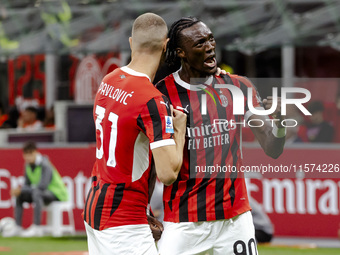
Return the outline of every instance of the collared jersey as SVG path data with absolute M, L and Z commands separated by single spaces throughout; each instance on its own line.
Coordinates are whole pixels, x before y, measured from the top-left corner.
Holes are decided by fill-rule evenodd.
M 181 80 L 177 71 L 158 83 L 156 87 L 168 98 L 175 109 L 181 110 L 188 114 L 186 140 L 183 164 L 177 179 L 172 185 L 164 187 L 163 199 L 164 205 L 164 220 L 172 222 L 192 222 L 228 219 L 250 210 L 244 178 L 239 170 L 242 165 L 242 157 L 240 148 L 241 140 L 241 129 L 243 124 L 252 114 L 249 109 L 247 102 L 250 95 L 248 88 L 250 88 L 252 102 L 255 109 L 263 106 L 255 87 L 245 78 L 236 75 L 212 76 L 202 85 L 192 85 Z M 242 106 L 243 115 L 234 115 L 233 111 L 236 106 Z M 218 84 L 232 85 L 232 89 L 218 88 Z M 230 92 L 235 87 L 239 94 Z
M 150 81 L 149 77 L 144 74 L 135 71 L 125 66 L 116 70 L 105 76 L 97 92 L 94 104 L 93 114 L 96 127 L 96 160 L 92 172 L 92 185 L 86 200 L 84 212 L 84 220 L 93 228 L 99 230 L 122 225 L 141 224 L 147 224 L 146 211 L 148 200 L 148 183 L 151 161 L 151 150 L 158 147 L 176 144 L 172 138 L 173 134 L 172 121 L 168 99 L 155 88 Z

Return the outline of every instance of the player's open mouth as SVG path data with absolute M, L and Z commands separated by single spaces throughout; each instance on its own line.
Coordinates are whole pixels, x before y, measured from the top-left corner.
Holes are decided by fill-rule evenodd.
M 216 61 L 215 56 L 210 56 L 212 57 L 208 57 L 206 60 L 205 58 L 204 65 L 210 68 L 214 68 L 216 65 Z

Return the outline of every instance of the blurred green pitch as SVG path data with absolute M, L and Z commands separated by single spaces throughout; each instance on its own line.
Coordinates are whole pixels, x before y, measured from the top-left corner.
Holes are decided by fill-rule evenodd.
M 37 255 L 40 253 L 42 254 L 46 252 L 56 252 L 75 251 L 74 255 L 75 254 L 79 255 L 82 250 L 83 252 L 87 251 L 86 235 L 81 236 L 73 236 L 57 238 L 50 237 L 34 238 L 4 238 L 0 237 L 0 254 L 13 255 Z M 263 246 L 259 246 L 258 249 L 260 255 L 330 255 L 336 255 L 340 254 L 340 249 L 332 248 L 301 248 L 285 247 Z M 67 253 L 68 255 L 72 255 L 72 253 Z M 58 253 L 53 253 L 56 255 Z

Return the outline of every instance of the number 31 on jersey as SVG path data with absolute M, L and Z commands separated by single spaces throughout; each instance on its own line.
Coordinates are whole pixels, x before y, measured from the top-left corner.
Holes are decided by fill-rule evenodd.
M 107 166 L 114 167 L 116 166 L 115 149 L 116 149 L 117 137 L 118 129 L 117 131 L 118 115 L 112 112 L 110 112 L 108 118 L 108 119 L 112 124 L 111 123 L 111 128 L 109 144 L 109 156 L 107 162 Z M 105 108 L 98 105 L 97 105 L 95 109 L 96 116 L 97 116 L 95 121 L 96 131 L 97 129 L 100 133 L 100 146 L 99 150 L 97 145 L 96 152 L 96 156 L 98 159 L 102 159 L 104 153 L 103 146 L 104 135 L 103 130 L 102 122 L 105 116 L 105 112 L 106 110 Z

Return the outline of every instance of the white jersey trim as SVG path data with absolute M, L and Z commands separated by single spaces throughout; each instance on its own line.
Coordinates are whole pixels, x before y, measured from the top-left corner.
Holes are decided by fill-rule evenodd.
M 131 75 L 136 76 L 143 77 L 147 77 L 151 83 L 151 80 L 148 75 L 147 75 L 144 73 L 138 72 L 126 66 L 122 66 L 124 67 L 119 68 L 123 71 Z
M 203 84 L 196 85 L 192 85 L 186 82 L 181 79 L 178 73 L 181 70 L 179 70 L 175 72 L 174 71 L 173 76 L 176 82 L 177 83 L 184 88 L 188 90 L 195 91 L 199 91 L 207 86 Z M 211 84 L 213 80 L 213 76 L 212 75 L 208 77 L 205 83 L 206 84 Z
M 150 146 L 151 150 L 152 150 L 159 147 L 171 145 L 176 145 L 175 141 L 172 139 L 164 139 L 166 140 L 155 141 L 157 142 L 150 143 Z
M 132 182 L 139 180 L 147 169 L 148 169 L 149 163 L 149 156 L 148 158 L 149 152 L 149 140 L 146 135 L 141 132 L 140 132 L 137 137 L 135 141 L 134 148 L 133 162 L 132 177 Z

